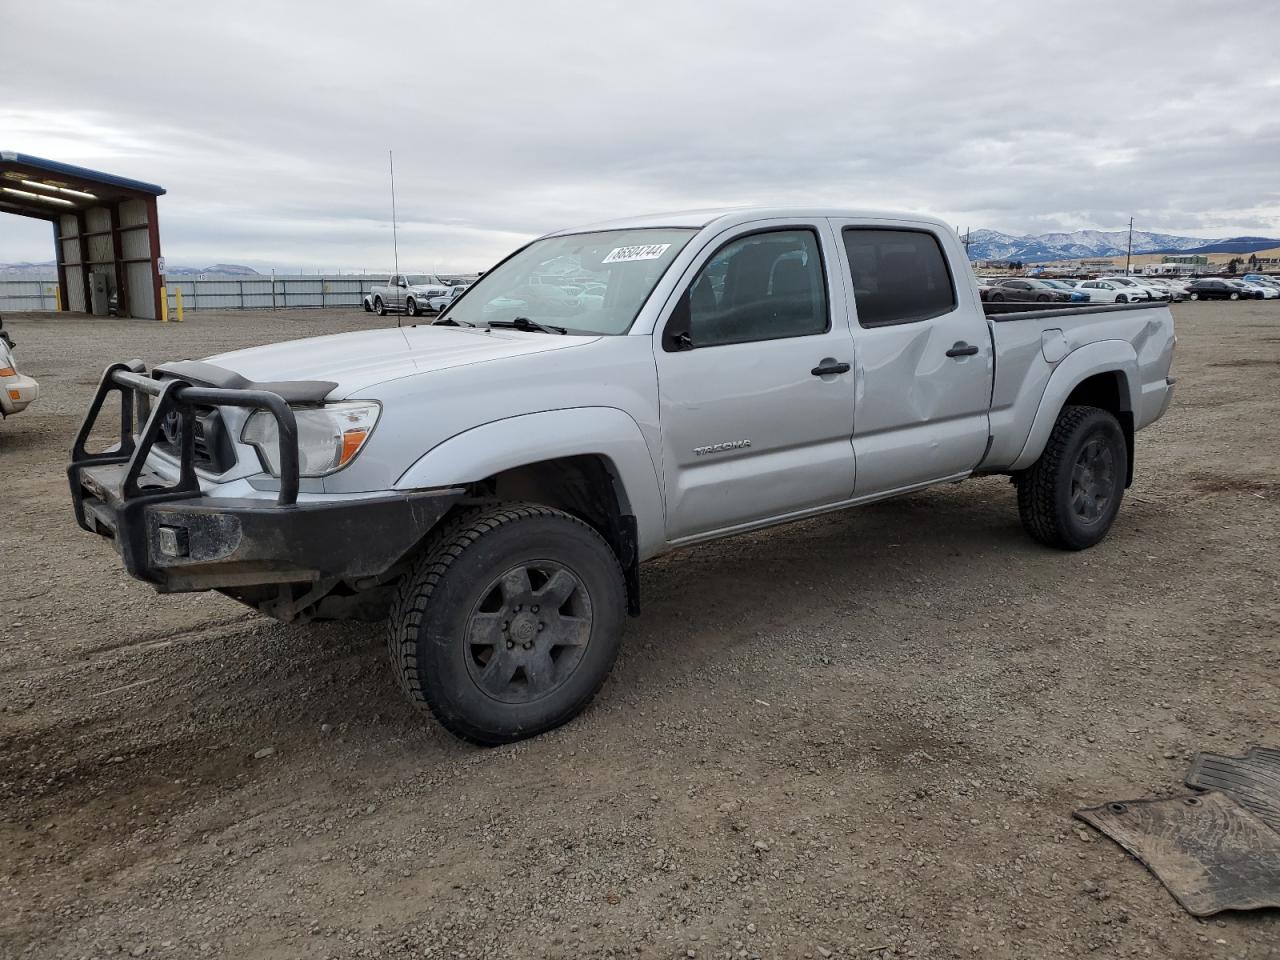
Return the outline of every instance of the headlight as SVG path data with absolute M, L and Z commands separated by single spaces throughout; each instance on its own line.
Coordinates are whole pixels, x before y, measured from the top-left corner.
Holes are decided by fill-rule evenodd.
M 299 472 L 303 477 L 320 477 L 342 469 L 356 457 L 371 433 L 380 413 L 379 404 L 371 402 L 347 402 L 295 410 L 298 434 Z M 244 425 L 240 439 L 255 448 L 264 467 L 274 476 L 280 476 L 280 450 L 278 425 L 273 415 L 261 409 L 251 415 Z

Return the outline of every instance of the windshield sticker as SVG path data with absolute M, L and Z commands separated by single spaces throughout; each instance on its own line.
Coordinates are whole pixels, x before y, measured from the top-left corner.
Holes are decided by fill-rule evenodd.
M 637 245 L 615 248 L 603 259 L 602 263 L 607 264 L 657 259 L 663 256 L 672 245 L 668 243 L 663 244 Z

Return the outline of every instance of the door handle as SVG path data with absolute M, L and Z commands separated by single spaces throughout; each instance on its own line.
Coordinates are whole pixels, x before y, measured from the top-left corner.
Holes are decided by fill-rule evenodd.
M 811 374 L 815 376 L 825 376 L 841 374 L 848 372 L 851 368 L 849 363 L 845 362 L 839 362 L 832 358 L 824 358 L 819 364 L 811 370 Z
M 967 344 L 963 341 L 958 341 L 950 349 L 946 351 L 946 356 L 950 358 L 955 358 L 976 355 L 979 351 L 979 346 Z

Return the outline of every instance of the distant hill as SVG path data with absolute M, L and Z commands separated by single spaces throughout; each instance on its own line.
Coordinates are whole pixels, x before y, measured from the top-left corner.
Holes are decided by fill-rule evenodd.
M 969 252 L 970 260 L 1013 260 L 1027 263 L 1074 259 L 1125 256 L 1129 231 L 1106 231 L 1084 230 L 1067 233 L 1019 236 L 984 229 L 972 231 Z M 1198 253 L 1214 251 L 1247 253 L 1280 246 L 1280 240 L 1260 237 L 1241 237 L 1216 240 L 1146 232 L 1133 231 L 1133 254 Z
M 187 279 L 203 276 L 213 279 L 261 277 L 259 272 L 250 267 L 233 264 L 216 264 L 205 267 L 194 267 L 171 264 L 166 264 L 166 276 Z M 40 263 L 27 262 L 7 263 L 0 263 L 0 276 L 16 280 L 43 280 L 56 278 L 56 264 L 53 260 Z

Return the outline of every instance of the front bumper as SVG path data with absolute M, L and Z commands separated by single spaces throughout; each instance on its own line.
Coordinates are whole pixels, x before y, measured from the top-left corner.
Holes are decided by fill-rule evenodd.
M 18 373 L 12 376 L 0 378 L 0 413 L 7 417 L 23 411 L 40 396 L 38 383 L 32 378 Z
M 278 395 L 269 392 L 198 387 L 182 380 L 151 380 L 133 366 L 116 365 L 108 369 L 74 446 L 68 473 L 75 516 L 80 527 L 110 539 L 130 575 L 154 585 L 162 593 L 339 580 L 351 582 L 382 576 L 407 556 L 447 511 L 465 495 L 460 488 L 298 501 L 296 430 L 291 410 Z M 243 406 L 269 410 L 279 421 L 284 467 L 277 499 L 220 498 L 203 493 L 194 473 L 192 432 L 195 404 Z M 160 424 L 170 412 L 179 415 L 181 463 L 177 481 L 169 484 L 147 468 L 146 459 L 160 432 Z M 84 447 L 107 393 L 121 393 L 121 440 L 116 450 L 89 454 Z M 156 398 L 139 433 L 134 432 L 134 413 L 143 397 Z

